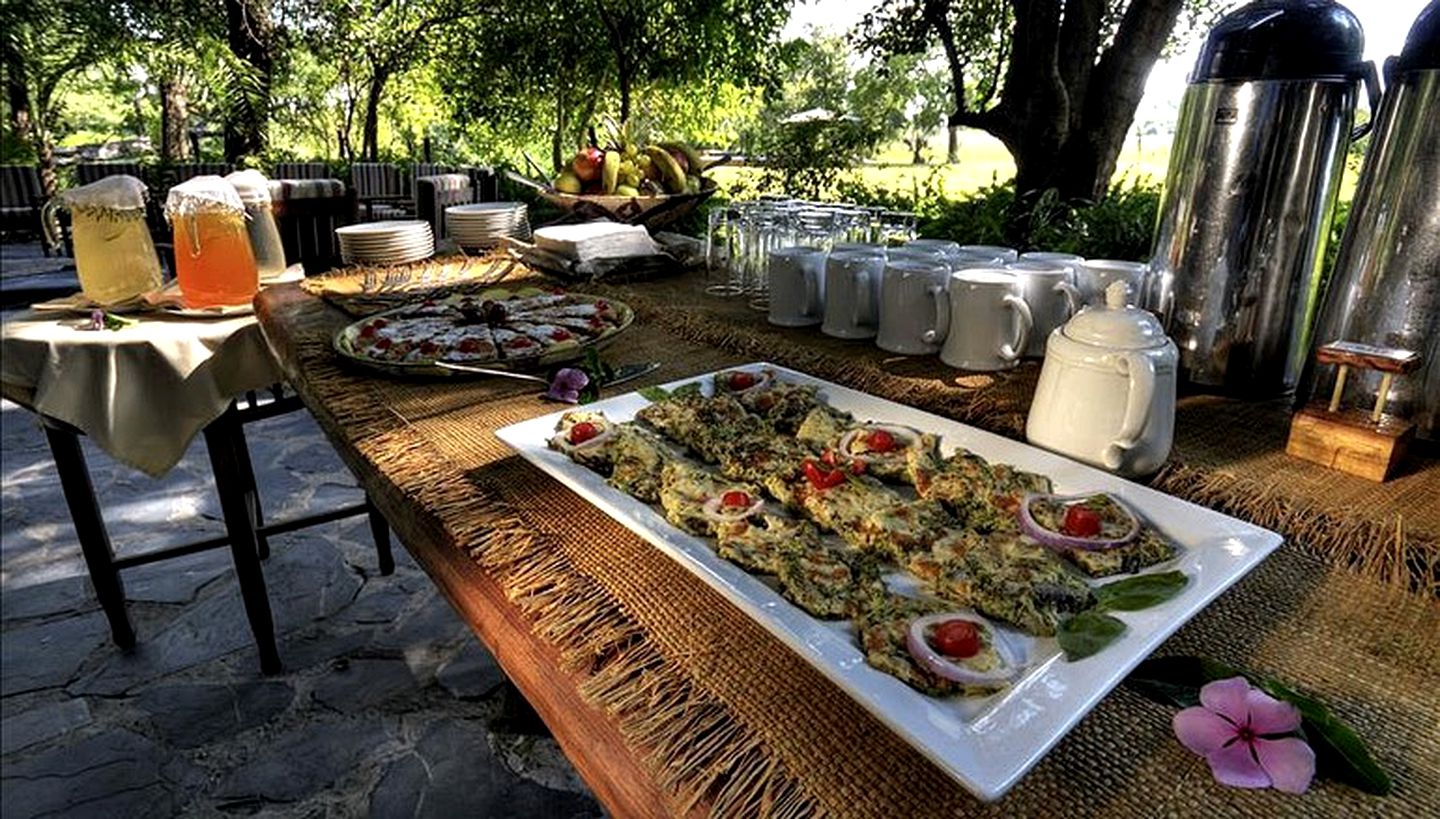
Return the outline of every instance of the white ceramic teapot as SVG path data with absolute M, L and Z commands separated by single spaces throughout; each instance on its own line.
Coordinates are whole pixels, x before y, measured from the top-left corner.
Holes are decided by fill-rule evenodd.
M 1031 443 L 1131 478 L 1156 472 L 1167 459 L 1172 443 L 1175 407 L 1177 350 L 1156 318 L 1147 311 L 1127 305 L 1128 284 L 1118 280 L 1105 289 L 1105 304 L 1087 307 L 1049 335 L 1043 367 L 1027 421 L 1026 434 Z

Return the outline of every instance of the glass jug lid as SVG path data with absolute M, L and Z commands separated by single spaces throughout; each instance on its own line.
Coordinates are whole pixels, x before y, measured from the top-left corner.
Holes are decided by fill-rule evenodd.
M 233 172 L 224 178 L 236 191 L 241 201 L 246 205 L 262 205 L 271 203 L 271 196 L 269 188 L 269 180 L 258 170 L 248 169 Z
M 142 181 L 135 177 L 127 175 L 114 175 L 61 193 L 60 198 L 63 205 L 71 210 L 98 210 L 131 211 L 144 209 L 147 193 L 147 187 Z
M 219 175 L 196 176 L 170 189 L 165 206 L 166 217 L 173 220 L 176 216 L 192 216 L 200 212 L 244 214 L 244 207 L 236 188 Z
M 1071 339 L 1094 346 L 1115 349 L 1143 349 L 1165 345 L 1166 337 L 1163 327 L 1154 315 L 1143 309 L 1128 305 L 1130 287 L 1126 281 L 1114 281 L 1105 290 L 1105 304 L 1085 307 L 1063 327 L 1063 333 Z

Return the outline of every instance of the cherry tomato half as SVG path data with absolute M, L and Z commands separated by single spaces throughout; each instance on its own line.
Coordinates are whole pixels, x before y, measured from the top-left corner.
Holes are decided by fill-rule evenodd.
M 600 429 L 596 424 L 589 422 L 581 422 L 572 426 L 569 432 L 568 439 L 571 444 L 578 445 L 596 437 L 600 433 Z
M 747 508 L 753 504 L 753 500 L 746 492 L 738 490 L 731 490 L 724 493 L 721 497 L 721 506 L 731 508 Z
M 1093 537 L 1099 535 L 1102 529 L 1100 514 L 1080 504 L 1074 504 L 1067 509 L 1062 525 L 1062 532 L 1073 537 Z
M 729 375 L 728 384 L 731 390 L 738 391 L 742 391 L 753 387 L 757 382 L 756 376 L 748 372 L 736 372 Z
M 865 439 L 867 447 L 872 451 L 884 453 L 892 451 L 896 445 L 896 439 L 892 434 L 885 430 L 878 429 L 870 432 Z
M 940 623 L 934 630 L 930 639 L 931 645 L 942 655 L 961 659 L 975 656 L 980 651 L 980 640 L 979 631 L 973 623 L 966 620 L 957 619 Z
M 834 487 L 845 481 L 844 471 L 824 469 L 811 460 L 806 460 L 803 465 L 804 474 L 811 484 L 817 489 L 822 490 Z

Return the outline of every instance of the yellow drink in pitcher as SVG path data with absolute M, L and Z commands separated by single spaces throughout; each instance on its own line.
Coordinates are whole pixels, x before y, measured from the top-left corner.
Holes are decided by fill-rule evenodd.
M 72 209 L 72 226 L 75 263 L 82 291 L 87 298 L 102 305 L 112 305 L 133 299 L 141 294 L 162 287 L 162 276 L 158 258 L 145 221 L 143 209 L 131 211 L 103 208 L 77 207 Z

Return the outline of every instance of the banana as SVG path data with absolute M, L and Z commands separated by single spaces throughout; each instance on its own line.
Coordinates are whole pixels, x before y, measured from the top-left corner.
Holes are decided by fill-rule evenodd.
M 652 160 L 652 164 L 659 167 L 661 174 L 661 178 L 667 191 L 671 193 L 683 193 L 686 189 L 686 174 L 679 164 L 669 152 L 660 146 L 650 145 L 645 150 Z
M 686 157 L 688 165 L 688 175 L 700 176 L 705 168 L 705 164 L 698 151 L 688 143 L 682 142 L 664 142 L 659 145 L 668 151 L 679 151 Z
M 618 185 L 620 168 L 622 157 L 618 151 L 609 150 L 604 153 L 604 158 L 602 166 L 602 189 L 604 194 L 609 195 L 614 193 Z

